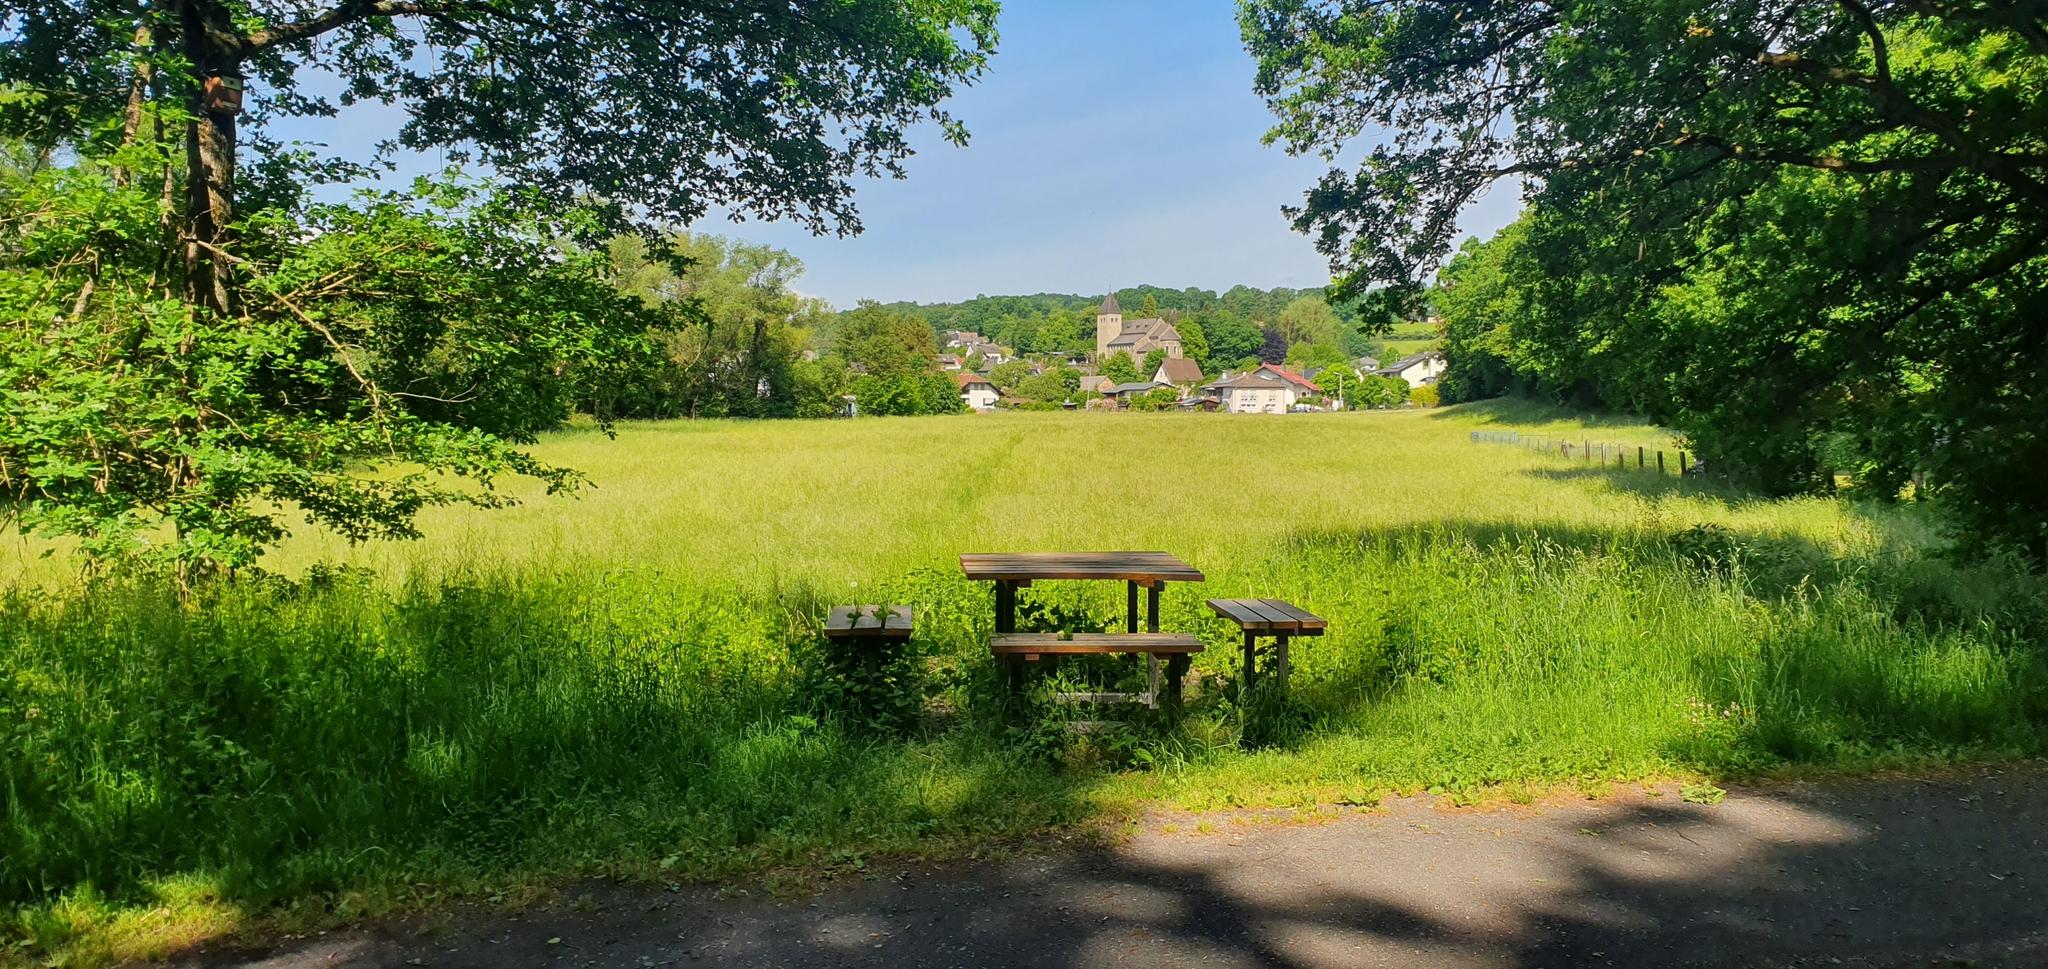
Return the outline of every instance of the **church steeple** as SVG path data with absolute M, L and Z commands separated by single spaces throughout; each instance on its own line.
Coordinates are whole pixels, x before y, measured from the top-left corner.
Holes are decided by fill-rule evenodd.
M 1101 360 L 1108 355 L 1108 345 L 1121 334 L 1123 317 L 1115 296 L 1113 292 L 1107 295 L 1098 312 L 1097 321 L 1097 359 Z

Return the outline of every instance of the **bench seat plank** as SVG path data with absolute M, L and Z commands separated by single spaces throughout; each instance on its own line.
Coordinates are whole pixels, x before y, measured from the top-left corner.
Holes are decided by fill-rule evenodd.
M 841 639 L 854 638 L 909 639 L 914 629 L 914 614 L 909 606 L 864 604 L 834 606 L 829 613 L 823 632 L 828 638 Z
M 1303 635 L 1321 635 L 1327 625 L 1326 621 L 1284 600 L 1268 599 L 1263 601 L 1266 607 L 1289 617 L 1297 624 L 1297 633 Z
M 1200 653 L 1204 647 L 1199 639 L 1189 635 L 1162 633 L 1077 633 L 1066 639 L 1055 633 L 1023 633 L 998 636 L 992 641 L 991 648 L 996 655 L 1062 655 L 1118 653 L 1185 654 Z

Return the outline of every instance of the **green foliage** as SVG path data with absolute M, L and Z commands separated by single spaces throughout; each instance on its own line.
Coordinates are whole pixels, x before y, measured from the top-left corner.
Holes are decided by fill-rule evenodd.
M 1020 360 L 1012 360 L 991 369 L 988 375 L 990 382 L 1000 390 L 1009 391 L 1014 390 L 1024 380 L 1031 375 L 1029 365 Z
M 1181 336 L 1183 356 L 1193 360 L 1205 372 L 1209 371 L 1211 349 L 1204 327 L 1197 318 L 1191 316 L 1183 318 L 1174 325 Z
M 1099 362 L 1098 369 L 1099 375 L 1120 384 L 1137 382 L 1149 376 L 1140 374 L 1137 366 L 1128 353 L 1120 351 L 1110 354 Z
M 1211 360 L 1216 361 L 1239 361 L 1249 357 L 1256 357 L 1264 343 L 1263 332 L 1246 317 L 1230 310 L 1223 310 L 1204 317 L 1203 328 L 1209 339 Z
M 1157 374 L 1160 367 L 1167 358 L 1167 352 L 1163 349 L 1154 349 L 1147 353 L 1138 369 L 1142 379 L 1150 379 Z
M 1161 387 L 1133 397 L 1130 402 L 1130 409 L 1144 411 L 1161 411 L 1174 409 L 1180 399 L 1180 394 L 1176 389 L 1169 387 Z
M 189 579 L 249 565 L 299 516 L 353 539 L 412 536 L 415 514 L 432 505 L 507 503 L 490 485 L 505 474 L 536 477 L 552 492 L 575 487 L 577 474 L 536 460 L 515 446 L 567 418 L 573 402 L 652 358 L 647 332 L 665 322 L 659 313 L 614 293 L 601 256 L 551 242 L 575 231 L 572 223 L 543 218 L 511 198 L 448 184 L 421 186 L 416 196 L 365 195 L 356 206 L 313 205 L 299 218 L 265 216 L 246 223 L 237 266 L 244 278 L 237 314 L 225 317 L 186 302 L 163 273 L 167 242 L 149 179 L 123 187 L 93 165 L 50 168 L 0 189 L 0 314 L 0 370 L 8 374 L 0 417 L 0 478 L 22 529 L 74 538 L 102 564 L 133 560 Z
M 895 416 L 962 413 L 966 408 L 957 384 L 947 374 L 929 372 L 925 373 L 867 374 L 854 378 L 849 391 L 855 395 L 860 414 L 867 416 Z
M 600 395 L 589 403 L 593 412 L 624 417 L 828 417 L 837 409 L 825 403 L 844 391 L 845 379 L 840 367 L 806 366 L 801 355 L 812 346 L 814 330 L 830 317 L 824 304 L 796 296 L 790 284 L 802 271 L 802 264 L 785 251 L 709 235 L 678 233 L 656 250 L 636 235 L 613 237 L 607 247 L 617 288 L 651 306 L 667 309 L 676 322 L 657 332 L 666 361 L 636 372 L 629 380 L 593 388 Z
M 1433 383 L 1411 388 L 1407 396 L 1407 403 L 1417 407 L 1435 407 L 1439 405 L 1440 399 L 1438 388 Z
M 1384 409 L 1398 407 L 1408 400 L 1412 389 L 1406 381 L 1398 377 L 1382 376 L 1366 376 L 1359 380 L 1353 393 L 1352 403 L 1361 408 Z
M 913 643 L 890 640 L 837 640 L 820 638 L 807 651 L 795 650 L 800 678 L 799 695 L 809 697 L 822 713 L 856 733 L 902 734 L 917 724 L 927 696 L 926 669 Z
M 688 224 L 716 205 L 799 221 L 816 230 L 859 230 L 850 182 L 858 174 L 902 175 L 909 127 L 931 122 L 949 141 L 964 142 L 965 130 L 940 105 L 956 88 L 979 78 L 994 48 L 997 5 L 991 0 L 914 4 L 861 0 L 801 12 L 769 0 L 626 0 L 519 0 L 415 5 L 416 11 L 344 2 L 319 16 L 298 0 L 243 0 L 194 6 L 188 22 L 175 7 L 138 0 L 25 0 L 0 46 L 0 84 L 66 95 L 7 99 L 0 116 L 7 132 L 90 140 L 118 133 L 137 66 L 154 68 L 166 104 L 186 104 L 209 69 L 252 76 L 241 135 L 261 146 L 266 126 L 280 118 L 331 114 L 337 101 L 376 100 L 399 106 L 405 120 L 392 137 L 409 150 L 447 147 L 453 160 L 477 165 L 564 208 L 582 199 L 606 199 L 654 224 Z M 301 76 L 329 77 L 340 98 L 302 89 Z M 288 175 L 314 175 L 309 164 Z
M 1377 292 L 1383 304 L 1415 303 L 1424 276 L 1448 252 L 1458 207 L 1502 176 L 1524 178 L 1531 207 L 1520 226 L 1456 256 L 1431 300 L 1449 321 L 1453 400 L 1512 390 L 1639 412 L 1679 429 L 1719 473 L 1769 494 L 1831 491 L 1845 462 L 1863 493 L 1893 501 L 1917 475 L 1967 547 L 2000 546 L 2048 565 L 2048 435 L 2048 373 L 2038 349 L 2048 345 L 2048 163 L 2038 136 L 2048 109 L 2048 39 L 2037 16 L 1978 4 L 1729 4 L 1704 0 L 1586 0 L 1473 8 L 1452 0 L 1360 4 L 1323 0 L 1255 0 L 1242 8 L 1244 35 L 1261 64 L 1257 85 L 1279 116 L 1272 136 L 1296 151 L 1338 156 L 1363 132 L 1391 132 L 1353 171 L 1331 171 L 1294 215 L 1340 272 L 1337 294 Z

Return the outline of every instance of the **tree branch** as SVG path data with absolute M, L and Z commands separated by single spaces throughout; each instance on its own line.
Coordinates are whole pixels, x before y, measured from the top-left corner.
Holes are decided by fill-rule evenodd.
M 283 44 L 314 37 L 350 23 L 373 17 L 407 16 L 450 17 L 467 14 L 510 21 L 537 28 L 548 27 L 545 21 L 504 10 L 486 0 L 439 0 L 435 2 L 419 2 L 415 0 L 344 0 L 334 7 L 306 19 L 263 29 L 250 34 L 244 42 L 242 53 L 246 56 Z

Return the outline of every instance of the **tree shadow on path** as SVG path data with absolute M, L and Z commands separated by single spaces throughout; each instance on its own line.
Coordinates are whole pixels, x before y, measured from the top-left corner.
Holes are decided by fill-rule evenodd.
M 1194 819 L 1155 819 L 1128 843 L 1112 848 L 1027 854 L 998 862 L 891 866 L 810 897 L 721 899 L 709 892 L 590 886 L 580 900 L 513 919 L 480 912 L 334 937 L 238 965 L 477 966 L 526 965 L 938 966 L 1007 967 L 1211 966 L 1286 969 L 1371 966 L 1779 965 L 1840 958 L 1858 965 L 1925 965 L 1934 958 L 1963 958 L 1975 965 L 2035 965 L 2048 955 L 2048 920 L 2040 903 L 2048 843 L 2048 769 L 2021 764 L 1954 773 L 1935 780 L 1887 777 L 1739 792 L 1717 806 L 1631 793 L 1596 802 L 1563 801 L 1511 809 L 1446 809 L 1420 798 L 1318 824 L 1272 823 L 1270 818 L 1209 819 L 1213 833 L 1196 833 Z

